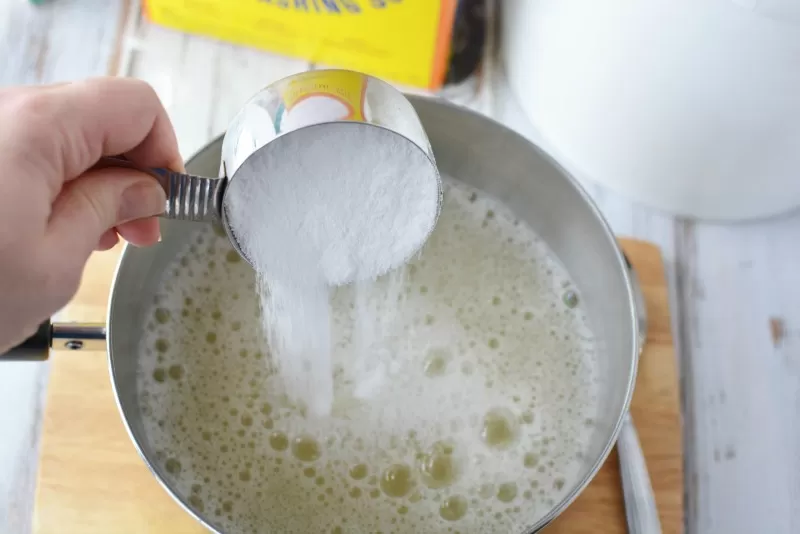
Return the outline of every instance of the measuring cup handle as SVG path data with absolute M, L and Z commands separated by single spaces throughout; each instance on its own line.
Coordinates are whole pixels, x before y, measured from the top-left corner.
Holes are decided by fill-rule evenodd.
M 0 361 L 44 361 L 48 359 L 51 348 L 59 350 L 106 350 L 106 326 L 102 323 L 53 323 L 48 319 L 40 324 L 35 333 L 19 344 L 0 355 Z
M 122 157 L 102 157 L 93 168 L 119 167 L 132 169 L 152 175 L 161 185 L 166 193 L 167 198 L 164 212 L 160 216 L 164 218 L 202 222 L 210 222 L 221 219 L 221 202 L 225 184 L 228 181 L 224 178 L 210 178 L 181 173 L 162 168 L 148 168 L 137 165 Z

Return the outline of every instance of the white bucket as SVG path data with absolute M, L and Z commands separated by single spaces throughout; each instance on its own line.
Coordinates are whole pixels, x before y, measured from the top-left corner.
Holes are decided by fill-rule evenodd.
M 800 206 L 800 0 L 508 0 L 503 5 L 502 56 L 511 88 L 529 119 L 549 144 L 587 177 L 641 202 L 676 214 L 707 219 L 737 220 L 770 216 Z

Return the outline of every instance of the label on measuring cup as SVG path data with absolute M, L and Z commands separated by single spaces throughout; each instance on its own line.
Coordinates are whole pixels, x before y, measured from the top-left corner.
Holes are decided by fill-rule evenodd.
M 347 71 L 320 71 L 306 73 L 280 84 L 275 88 L 281 98 L 274 119 L 275 133 L 280 134 L 310 125 L 335 121 L 368 121 L 365 96 L 368 81 L 367 77 L 359 73 Z

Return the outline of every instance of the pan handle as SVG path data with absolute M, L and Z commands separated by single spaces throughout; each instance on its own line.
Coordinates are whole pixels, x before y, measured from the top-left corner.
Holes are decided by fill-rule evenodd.
M 622 481 L 627 525 L 629 534 L 661 534 L 662 532 L 658 511 L 646 463 L 639 439 L 632 418 L 628 412 L 625 417 L 617 443 Z
M 662 531 L 657 506 L 644 455 L 630 412 L 625 415 L 617 442 L 628 532 L 632 534 L 661 534 Z M 646 304 L 637 274 L 624 251 L 623 256 L 627 266 L 635 301 L 638 336 L 638 355 L 641 356 L 646 342 L 648 326 Z
M 49 357 L 50 349 L 61 350 L 106 350 L 106 325 L 102 323 L 53 323 L 48 320 L 39 325 L 36 332 L 17 346 L 11 348 L 4 354 L 0 354 L 0 361 L 46 361 Z

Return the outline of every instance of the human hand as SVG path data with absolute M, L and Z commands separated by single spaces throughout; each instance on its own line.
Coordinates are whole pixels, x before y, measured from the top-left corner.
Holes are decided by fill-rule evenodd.
M 86 261 L 94 250 L 106 250 L 116 246 L 120 236 L 138 246 L 153 245 L 160 237 L 158 220 L 154 217 L 165 209 L 165 193 L 153 177 L 133 170 L 116 168 L 91 169 L 102 156 L 123 155 L 136 164 L 182 171 L 183 167 L 173 129 L 166 112 L 152 88 L 142 81 L 122 78 L 97 78 L 79 82 L 45 86 L 0 89 L 0 230 L 0 353 L 32 334 L 40 323 L 64 306 L 76 293 Z

